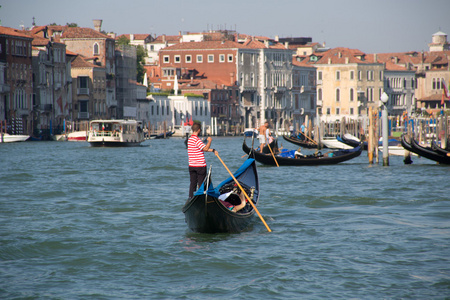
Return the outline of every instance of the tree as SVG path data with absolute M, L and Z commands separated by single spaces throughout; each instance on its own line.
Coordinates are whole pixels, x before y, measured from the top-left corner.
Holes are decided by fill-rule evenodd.
M 117 44 L 120 45 L 129 45 L 130 41 L 125 35 L 120 36 L 117 40 Z
M 145 57 L 147 56 L 147 52 L 142 45 L 138 45 L 136 49 L 136 53 L 137 73 L 137 82 L 138 82 L 142 83 L 144 78 L 145 71 L 144 67 L 145 63 Z
M 67 23 L 65 24 L 69 27 L 78 27 L 77 23 Z

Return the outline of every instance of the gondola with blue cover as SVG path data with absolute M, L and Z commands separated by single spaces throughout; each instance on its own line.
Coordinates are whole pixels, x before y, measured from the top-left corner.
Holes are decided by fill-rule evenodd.
M 242 147 L 243 151 L 260 163 L 267 165 L 292 166 L 319 165 L 329 165 L 344 162 L 359 156 L 362 151 L 362 144 L 352 149 L 344 149 L 332 151 L 323 154 L 319 151 L 314 154 L 308 155 L 296 155 L 295 150 L 283 150 L 279 153 L 273 153 L 276 155 L 261 153 L 247 146 L 245 138 Z
M 236 233 L 245 230 L 253 220 L 255 211 L 248 201 L 244 208 L 236 212 L 229 209 L 219 200 L 219 196 L 236 188 L 236 184 L 231 176 L 222 182 L 215 188 L 210 179 L 209 174 L 198 190 L 195 192 L 193 197 L 187 201 L 182 210 L 185 215 L 185 220 L 188 226 L 193 232 L 206 233 Z M 259 183 L 255 160 L 250 158 L 233 174 L 252 201 L 257 207 L 259 196 Z M 238 202 L 230 204 L 236 205 L 240 203 L 239 196 L 234 200 Z M 233 200 L 226 199 L 231 202 Z

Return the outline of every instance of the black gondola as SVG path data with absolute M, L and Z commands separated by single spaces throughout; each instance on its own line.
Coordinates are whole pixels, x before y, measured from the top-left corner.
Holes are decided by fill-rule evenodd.
M 292 136 L 283 135 L 283 138 L 287 141 L 294 144 L 302 147 L 305 148 L 313 149 L 318 148 L 318 147 L 317 143 L 305 140 L 302 140 L 296 137 Z
M 301 156 L 296 158 L 294 154 L 295 150 L 287 151 L 275 155 L 276 160 L 279 166 L 293 166 L 316 165 L 326 165 L 335 164 L 349 160 L 359 156 L 362 151 L 362 146 L 361 144 L 353 149 L 345 150 L 338 150 L 327 152 L 325 155 L 318 151 L 316 154 L 310 155 Z M 249 154 L 249 157 L 253 157 L 257 161 L 263 164 L 270 165 L 276 165 L 274 158 L 271 154 L 263 154 L 249 148 L 244 140 L 242 148 L 245 153 Z
M 430 147 L 424 147 L 420 145 L 416 142 L 414 138 L 411 138 L 409 143 L 406 139 L 406 135 L 402 135 L 401 143 L 404 148 L 409 151 L 415 153 L 420 156 L 424 157 L 437 162 L 441 164 L 450 164 L 450 156 L 448 156 L 434 150 Z
M 191 199 L 187 201 L 182 210 L 185 215 L 185 220 L 191 230 L 195 232 L 204 233 L 236 233 L 245 230 L 249 225 L 253 219 L 255 212 L 253 208 L 248 202 L 244 208 L 236 212 L 230 210 L 219 200 L 219 196 L 224 193 L 228 192 L 235 188 L 235 182 L 231 176 L 222 182 L 215 188 L 209 180 L 210 176 L 207 176 L 207 178 Z M 259 183 L 255 160 L 250 158 L 233 174 L 253 202 L 257 206 L 259 195 Z M 232 203 L 233 199 L 226 199 L 234 205 L 240 203 L 239 197 L 235 197 L 238 203 Z
M 349 135 L 345 134 L 341 136 L 339 135 L 336 136 L 337 140 L 352 147 L 356 147 L 361 144 L 361 141 L 356 140 L 353 136 L 353 139 L 352 136 L 347 136 Z
M 446 149 L 444 149 L 438 146 L 436 142 L 434 141 L 431 146 L 431 147 L 434 151 L 438 153 L 446 156 L 450 156 L 450 151 Z

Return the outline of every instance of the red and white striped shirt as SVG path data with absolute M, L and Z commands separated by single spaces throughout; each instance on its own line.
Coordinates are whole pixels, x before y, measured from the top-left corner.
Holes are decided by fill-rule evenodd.
M 188 140 L 188 150 L 189 166 L 194 167 L 202 167 L 206 166 L 206 163 L 204 155 L 203 149 L 206 145 L 201 141 L 197 135 L 192 135 Z

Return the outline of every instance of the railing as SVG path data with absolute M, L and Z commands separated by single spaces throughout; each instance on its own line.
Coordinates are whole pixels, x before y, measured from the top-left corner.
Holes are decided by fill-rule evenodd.
M 89 119 L 89 113 L 87 112 L 79 112 L 78 115 L 78 119 Z
M 120 135 L 118 131 L 101 131 L 93 130 L 93 131 L 92 135 L 96 137 L 119 137 Z
M 80 95 L 89 95 L 89 88 L 77 88 L 77 94 Z

